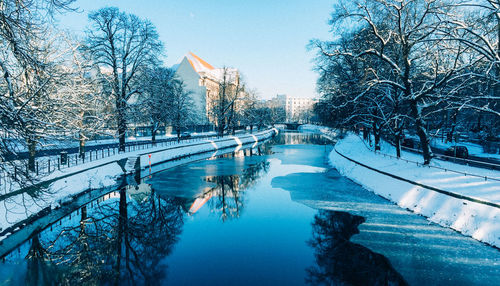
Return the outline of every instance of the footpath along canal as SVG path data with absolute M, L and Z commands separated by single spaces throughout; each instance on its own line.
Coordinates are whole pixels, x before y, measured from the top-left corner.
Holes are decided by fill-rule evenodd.
M 370 192 L 342 176 L 328 165 L 328 156 L 332 149 L 331 143 L 318 134 L 284 132 L 268 142 L 223 155 L 158 171 L 144 178 L 139 185 L 127 185 L 102 195 L 56 222 L 39 229 L 33 236 L 0 259 L 0 284 L 23 285 L 27 283 L 96 284 L 229 285 L 386 285 L 496 285 L 500 279 L 500 251 L 449 229 L 441 227 Z

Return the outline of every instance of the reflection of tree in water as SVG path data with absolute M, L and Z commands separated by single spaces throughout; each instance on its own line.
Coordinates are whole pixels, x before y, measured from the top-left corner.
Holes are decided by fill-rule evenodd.
M 31 249 L 28 255 L 28 283 L 33 284 L 42 284 L 49 279 L 54 284 L 77 284 L 81 283 L 90 284 L 159 284 L 166 275 L 167 266 L 163 264 L 164 258 L 170 254 L 174 245 L 177 241 L 183 224 L 183 214 L 179 203 L 173 199 L 161 199 L 153 191 L 132 195 L 133 200 L 127 201 L 128 196 L 126 190 L 122 188 L 116 195 L 114 200 L 102 201 L 92 213 L 88 216 L 86 207 L 81 209 L 81 221 L 79 226 L 73 227 L 67 227 L 56 237 L 45 243 L 41 243 L 39 237 L 34 237 Z
M 312 226 L 313 232 L 312 239 L 308 242 L 315 250 L 316 265 L 307 269 L 308 276 L 306 280 L 309 284 L 316 285 L 408 285 L 403 278 L 392 266 L 387 258 L 380 254 L 376 253 L 361 245 L 350 242 L 351 235 L 359 233 L 358 226 L 365 221 L 364 217 L 352 215 L 346 212 L 320 210 L 314 219 Z
M 232 175 L 210 176 L 206 177 L 206 181 L 216 185 L 204 194 L 211 196 L 210 204 L 213 211 L 220 212 L 220 216 L 223 221 L 233 218 L 238 218 L 242 211 L 244 203 L 244 190 L 251 187 L 262 174 L 268 172 L 269 162 L 265 161 L 251 165 L 244 169 L 241 175 Z

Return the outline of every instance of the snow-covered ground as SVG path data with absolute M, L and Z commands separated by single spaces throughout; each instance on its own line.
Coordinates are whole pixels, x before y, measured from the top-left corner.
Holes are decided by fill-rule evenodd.
M 312 132 L 322 132 L 320 133 L 330 132 L 330 129 L 327 127 L 317 125 L 309 124 L 302 124 L 304 125 L 300 125 L 298 128 L 299 131 Z
M 45 150 L 65 148 L 75 148 L 79 147 L 79 142 L 76 140 L 51 140 L 44 142 L 36 148 L 39 150 Z M 86 146 L 104 145 L 118 143 L 118 138 L 112 138 L 110 139 L 90 140 L 85 143 Z M 138 137 L 130 136 L 125 139 L 127 143 L 142 141 L 151 141 L 151 136 Z M 215 136 L 217 132 L 211 131 L 209 132 L 191 133 L 192 137 L 201 136 Z M 169 139 L 177 137 L 177 134 L 167 134 L 163 135 L 156 136 L 156 140 Z M 27 148 L 22 144 L 18 144 L 15 149 L 16 152 L 27 152 Z
M 422 162 L 422 158 L 417 154 L 404 152 L 400 160 L 382 154 L 394 154 L 394 147 L 383 141 L 381 153 L 375 153 L 368 148 L 361 138 L 352 134 L 339 141 L 330 155 L 330 163 L 343 175 L 362 185 L 367 189 L 376 193 L 394 202 L 403 208 L 409 209 L 428 218 L 429 220 L 458 231 L 481 241 L 500 247 L 500 209 L 493 206 L 482 204 L 468 200 L 460 199 L 431 190 L 381 174 L 357 164 L 339 155 L 335 150 L 350 158 L 373 168 L 431 187 L 483 201 L 491 202 L 500 205 L 500 182 L 491 179 L 500 180 L 500 172 L 492 170 L 471 167 L 434 159 L 430 167 L 414 164 L 410 161 Z M 484 177 L 478 177 L 452 172 L 450 170 L 479 175 Z M 485 176 L 490 179 L 485 180 Z M 443 168 L 439 169 L 432 166 Z
M 453 142 L 449 142 L 445 143 L 440 139 L 434 138 L 431 142 L 431 146 L 434 147 L 441 149 L 446 149 L 453 146 L 457 145 L 458 146 L 466 146 L 470 155 L 483 158 L 490 158 L 498 160 L 500 160 L 500 154 L 486 153 L 481 145 L 469 142 L 459 142 L 457 143 Z
M 43 182 L 52 181 L 46 189 L 35 197 L 27 193 L 22 193 L 0 201 L 0 233 L 6 229 L 48 207 L 55 208 L 67 201 L 71 201 L 73 196 L 90 189 L 113 187 L 118 183 L 116 179 L 124 173 L 116 161 L 121 159 L 142 156 L 141 164 L 143 168 L 149 164 L 146 158 L 151 154 L 152 164 L 185 156 L 234 146 L 236 151 L 240 149 L 243 144 L 248 144 L 252 142 L 256 145 L 259 141 L 263 141 L 272 136 L 278 130 L 272 129 L 249 135 L 245 134 L 217 139 L 208 139 L 190 143 L 186 142 L 167 147 L 160 146 L 146 150 L 140 150 L 119 154 L 65 169 L 56 171 L 48 176 L 39 179 Z M 11 191 L 16 189 L 16 186 L 11 186 Z
M 440 149 L 445 150 L 450 147 L 457 146 L 463 146 L 467 147 L 469 154 L 476 157 L 484 158 L 488 158 L 498 160 L 500 160 L 500 154 L 496 153 L 489 153 L 485 152 L 483 146 L 475 143 L 465 141 L 455 142 L 444 142 L 442 138 L 433 137 L 435 138 L 431 138 L 430 143 L 431 147 Z M 407 138 L 410 138 L 418 142 L 420 138 L 416 135 L 406 135 Z
M 105 150 L 91 151 L 86 152 L 85 156 L 86 160 L 79 159 L 77 154 L 68 154 L 68 164 L 59 166 L 58 160 L 60 156 L 56 155 L 50 156 L 36 157 L 37 168 L 39 167 L 38 175 L 32 175 L 35 181 L 43 180 L 45 181 L 76 171 L 99 165 L 107 162 L 111 162 L 115 160 L 125 158 L 146 152 L 145 150 L 152 152 L 165 149 L 166 146 L 179 146 L 190 145 L 194 142 L 202 142 L 211 138 L 217 137 L 201 138 L 196 136 L 215 136 L 215 132 L 206 132 L 204 133 L 190 133 L 194 136 L 189 139 L 185 139 L 178 143 L 177 141 L 159 143 L 155 146 L 150 145 L 144 145 L 128 148 L 126 153 L 118 154 L 118 148 L 113 148 Z M 11 178 L 0 170 L 0 194 L 6 194 L 20 188 Z M 89 141 L 87 146 L 93 145 L 98 145 L 112 143 L 116 143 L 115 139 L 105 140 Z M 134 138 L 130 137 L 127 142 L 133 142 L 135 138 L 137 141 L 150 140 L 150 137 L 142 137 Z M 158 139 L 169 138 L 170 135 L 157 137 Z M 8 164 L 7 168 L 11 168 L 11 173 L 13 173 L 13 167 Z M 20 162 L 14 165 L 23 166 Z M 58 147 L 69 147 L 61 145 Z

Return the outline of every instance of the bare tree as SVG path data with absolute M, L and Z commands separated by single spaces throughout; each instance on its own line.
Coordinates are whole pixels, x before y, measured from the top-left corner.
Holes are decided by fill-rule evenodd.
M 253 132 L 253 128 L 256 124 L 257 118 L 257 111 L 256 113 L 258 103 L 256 91 L 252 90 L 243 93 L 240 100 L 241 104 L 240 108 L 236 116 L 240 119 L 240 123 L 246 126 L 250 126 L 250 132 Z
M 42 138 L 55 134 L 57 129 L 61 127 L 50 115 L 58 105 L 51 99 L 50 92 L 57 80 L 55 60 L 61 57 L 54 49 L 54 39 L 52 31 L 52 17 L 55 12 L 63 10 L 70 10 L 69 5 L 74 1 L 21 1 L 7 0 L 0 3 L 0 44 L 3 48 L 0 57 L 0 70 L 2 76 L 0 80 L 0 160 L 5 161 L 8 154 L 16 154 L 25 148 L 29 150 L 30 156 L 27 166 L 28 170 L 35 170 L 35 161 L 36 147 Z M 14 174 L 13 178 L 20 183 L 32 182 L 32 176 L 26 169 L 23 162 L 17 160 L 0 164 L 4 172 Z
M 142 73 L 142 93 L 137 103 L 137 107 L 133 108 L 136 114 L 136 118 L 142 123 L 149 124 L 151 128 L 152 144 L 156 144 L 156 135 L 162 125 L 164 128 L 169 122 L 172 111 L 174 86 L 175 86 L 174 71 L 168 68 L 160 67 L 161 68 L 148 69 Z
M 193 102 L 191 96 L 192 92 L 185 89 L 185 86 L 182 80 L 176 79 L 171 82 L 171 90 L 169 93 L 169 97 L 170 110 L 169 114 L 170 122 L 177 135 L 178 141 L 180 140 L 181 130 L 185 128 L 188 124 L 193 122 L 192 118 L 194 114 L 192 107 L 193 107 Z
M 103 72 L 110 74 L 112 85 L 112 95 L 115 100 L 116 110 L 116 121 L 119 140 L 119 151 L 125 151 L 125 139 L 127 128 L 126 114 L 129 101 L 133 95 L 140 93 L 136 80 L 140 71 L 159 63 L 158 57 L 162 51 L 162 45 L 155 27 L 151 22 L 141 19 L 134 15 L 121 12 L 117 8 L 107 7 L 89 14 L 90 26 L 87 32 L 87 48 L 99 66 L 103 67 Z
M 79 141 L 79 157 L 85 158 L 85 145 L 87 140 L 100 133 L 111 115 L 107 113 L 106 107 L 110 105 L 106 91 L 107 83 L 99 68 L 94 63 L 85 52 L 80 43 L 69 38 L 66 38 L 65 45 L 68 55 L 66 60 L 59 67 L 61 76 L 58 81 L 58 88 L 53 92 L 60 101 L 60 106 L 54 116 L 59 113 L 61 114 L 61 120 L 69 133 Z
M 215 121 L 218 136 L 222 137 L 226 129 L 230 124 L 234 114 L 236 101 L 240 97 L 242 92 L 244 89 L 240 82 L 239 75 L 235 70 L 224 67 L 220 78 L 218 92 L 215 99 L 212 99 L 210 114 Z
M 477 1 L 456 1 L 455 6 L 455 13 L 447 20 L 448 25 L 438 31 L 439 35 L 451 43 L 460 44 L 469 48 L 468 56 L 475 62 L 470 72 L 470 84 L 457 83 L 457 86 L 463 86 L 463 92 L 457 92 L 455 98 L 451 103 L 453 111 L 451 126 L 455 127 L 458 113 L 468 113 L 472 111 L 477 118 L 477 125 L 474 129 L 480 132 L 485 126 L 491 137 L 500 129 L 494 127 L 500 125 L 500 2 L 496 0 L 481 0 Z M 490 118 L 490 124 L 481 124 L 486 118 Z M 450 136 L 453 136 L 454 127 L 450 131 Z
M 335 32 L 342 33 L 349 29 L 356 29 L 368 32 L 370 41 L 366 47 L 361 50 L 344 50 L 337 48 L 333 45 L 330 50 L 322 52 L 327 57 L 349 57 L 360 63 L 367 65 L 365 69 L 369 75 L 361 91 L 351 100 L 356 101 L 362 98 L 375 99 L 382 95 L 389 100 L 396 98 L 408 105 L 409 111 L 406 115 L 412 120 L 419 138 L 424 158 L 424 164 L 429 164 L 432 157 L 427 130 L 426 116 L 453 96 L 455 91 L 446 89 L 450 83 L 459 81 L 469 76 L 462 72 L 471 65 L 465 60 L 466 48 L 462 45 L 451 45 L 441 37 L 437 36 L 436 32 L 444 26 L 452 6 L 446 1 L 389 1 L 360 0 L 356 1 L 342 1 L 336 8 L 332 16 L 331 24 Z M 377 114 L 373 114 L 377 119 L 380 115 L 381 108 L 375 108 Z M 381 100 L 376 100 L 372 103 L 377 107 Z

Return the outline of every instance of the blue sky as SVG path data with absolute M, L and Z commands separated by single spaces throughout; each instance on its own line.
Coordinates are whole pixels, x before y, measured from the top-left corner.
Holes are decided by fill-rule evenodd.
M 257 89 L 263 98 L 269 98 L 279 93 L 283 93 L 299 97 L 316 97 L 315 84 L 317 76 L 312 70 L 314 51 L 307 51 L 306 46 L 311 38 L 329 39 L 330 35 L 327 23 L 335 0 L 217 0 L 135 1 L 123 0 L 105 1 L 77 0 L 75 6 L 80 7 L 81 13 L 69 13 L 60 17 L 60 25 L 81 34 L 88 23 L 87 16 L 88 12 L 106 6 L 115 6 L 126 12 L 132 13 L 144 18 L 148 18 L 157 28 L 161 39 L 164 43 L 167 57 L 165 61 L 168 67 L 181 60 L 184 54 L 191 51 L 216 67 L 229 66 L 238 68 L 244 76 L 249 87 Z

